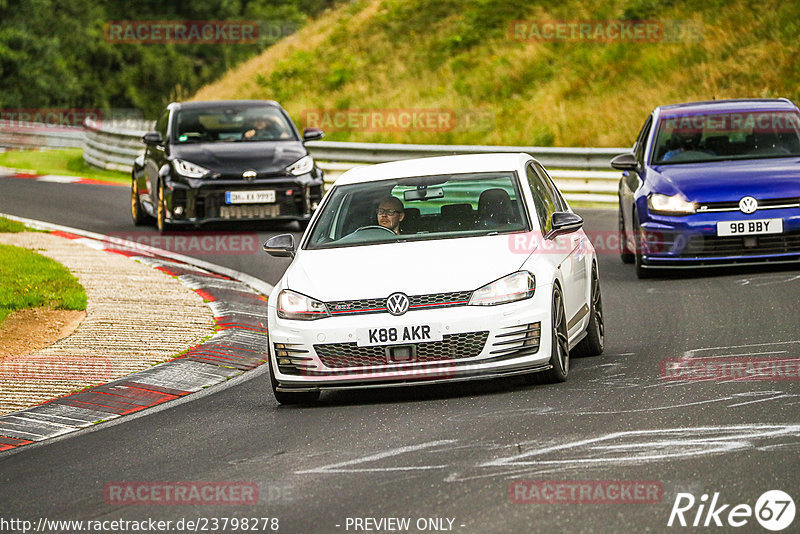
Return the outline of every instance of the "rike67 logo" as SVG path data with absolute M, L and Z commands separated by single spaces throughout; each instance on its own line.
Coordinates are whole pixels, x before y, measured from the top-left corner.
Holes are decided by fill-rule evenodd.
M 733 506 L 729 504 L 721 502 L 719 492 L 715 492 L 709 501 L 709 494 L 704 494 L 698 499 L 690 493 L 678 493 L 672 507 L 667 526 L 717 527 L 740 528 L 750 523 L 753 517 L 764 528 L 771 531 L 782 531 L 792 524 L 795 517 L 795 504 L 791 496 L 780 490 L 771 490 L 762 494 L 757 500 L 754 507 L 744 503 Z

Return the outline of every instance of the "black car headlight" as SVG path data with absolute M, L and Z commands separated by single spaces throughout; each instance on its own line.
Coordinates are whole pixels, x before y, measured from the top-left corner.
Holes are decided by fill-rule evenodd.
M 210 170 L 198 165 L 185 160 L 175 159 L 172 162 L 174 169 L 179 175 L 190 178 L 203 178 L 210 174 Z
M 295 176 L 299 176 L 311 172 L 314 166 L 314 161 L 312 157 L 307 155 L 297 161 L 286 168 L 286 172 L 290 174 Z

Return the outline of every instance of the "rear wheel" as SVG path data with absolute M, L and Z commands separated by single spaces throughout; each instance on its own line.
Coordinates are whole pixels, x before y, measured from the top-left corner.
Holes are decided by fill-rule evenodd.
M 598 271 L 596 265 L 592 268 L 591 290 L 590 319 L 587 328 L 587 336 L 573 349 L 573 353 L 578 356 L 593 356 L 601 354 L 604 349 L 604 322 L 602 302 Z
M 131 187 L 131 214 L 134 225 L 139 226 L 145 224 L 149 218 L 146 213 L 142 209 L 139 198 L 138 183 L 136 179 L 132 174 Z
M 549 363 L 552 367 L 548 371 L 535 373 L 528 376 L 528 382 L 536 384 L 566 382 L 569 372 L 570 355 L 567 333 L 567 323 L 564 310 L 563 297 L 560 288 L 556 285 L 552 295 L 551 330 L 551 357 Z

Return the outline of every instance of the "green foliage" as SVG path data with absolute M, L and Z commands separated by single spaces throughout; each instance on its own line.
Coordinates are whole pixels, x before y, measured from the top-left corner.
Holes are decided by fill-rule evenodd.
M 68 310 L 86 310 L 87 300 L 85 291 L 68 269 L 55 261 L 27 249 L 12 246 L 0 245 L 0 322 L 11 312 L 23 309 L 46 306 Z
M 27 229 L 23 224 L 16 221 L 10 220 L 4 217 L 0 217 L 0 233 L 17 233 L 26 231 Z
M 333 4 L 335 0 L 211 0 L 171 3 L 147 1 L 119 2 L 115 0 L 16 0 L 0 4 L 0 109 L 57 107 L 101 109 L 107 112 L 132 108 L 153 119 L 169 101 L 188 97 L 203 85 L 213 81 L 235 65 L 259 53 Z M 140 20 L 242 20 L 259 22 L 260 38 L 255 44 L 115 44 L 106 39 L 104 29 L 108 22 Z
M 30 170 L 38 174 L 52 174 L 74 176 L 93 179 L 126 183 L 130 182 L 130 175 L 122 172 L 102 170 L 88 165 L 83 158 L 83 150 L 79 148 L 67 148 L 69 149 L 35 151 L 19 150 L 8 151 L 0 154 L 0 166 L 19 169 Z

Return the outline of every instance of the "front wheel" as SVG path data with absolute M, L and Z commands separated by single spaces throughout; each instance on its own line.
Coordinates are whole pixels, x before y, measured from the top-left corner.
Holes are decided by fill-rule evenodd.
M 646 239 L 644 231 L 638 223 L 638 214 L 634 211 L 633 217 L 635 226 L 634 230 L 635 246 L 636 247 L 634 261 L 636 274 L 639 279 L 647 279 L 652 277 L 652 272 L 645 267 L 644 266 L 642 251 L 645 250 L 646 243 Z
M 166 221 L 166 212 L 164 192 L 164 187 L 163 183 L 159 183 L 158 188 L 157 201 L 157 209 L 156 224 L 158 231 L 162 233 L 170 229 L 170 225 Z
M 635 258 L 633 253 L 628 246 L 628 239 L 627 232 L 625 229 L 621 200 L 619 206 L 619 212 L 618 222 L 620 245 L 620 257 L 623 263 L 628 264 L 634 263 Z
M 572 350 L 576 356 L 595 356 L 601 354 L 604 349 L 604 322 L 601 291 L 600 288 L 599 277 L 596 265 L 594 265 L 592 269 L 591 289 L 590 318 L 587 328 L 587 336 Z
M 551 328 L 551 356 L 549 363 L 552 367 L 548 371 L 536 373 L 528 376 L 529 382 L 537 384 L 566 382 L 569 372 L 570 359 L 566 317 L 564 309 L 563 296 L 559 287 L 555 286 L 552 297 Z

